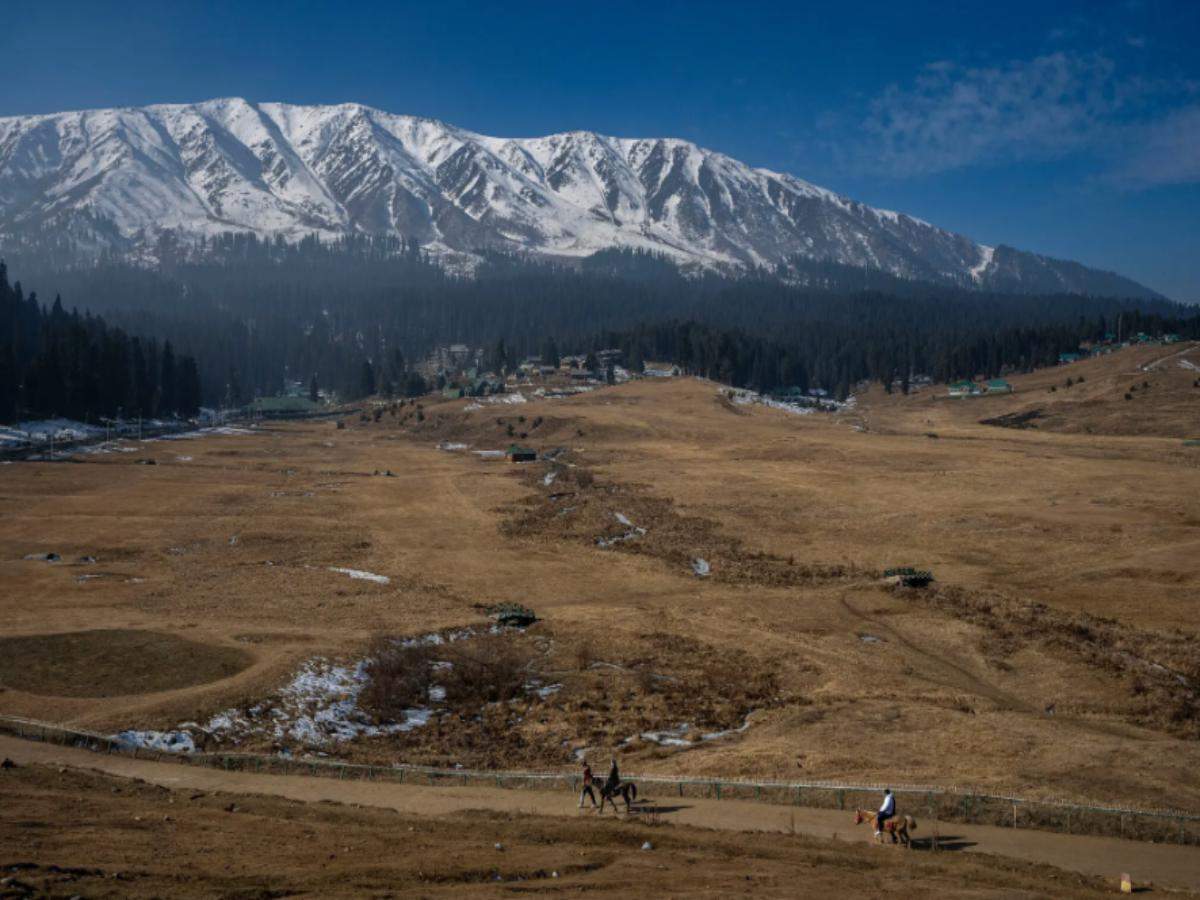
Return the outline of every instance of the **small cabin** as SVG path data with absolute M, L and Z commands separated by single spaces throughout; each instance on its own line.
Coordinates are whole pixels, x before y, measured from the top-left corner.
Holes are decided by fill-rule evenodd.
M 536 461 L 537 457 L 537 453 L 534 449 L 515 444 L 509 446 L 505 453 L 507 459 L 512 463 L 529 462 Z
M 981 391 L 978 385 L 971 381 L 964 380 L 948 384 L 948 392 L 950 397 L 966 397 L 979 395 Z
M 1068 364 L 1076 362 L 1081 358 L 1081 354 L 1076 352 L 1066 352 L 1064 353 L 1060 353 L 1058 359 L 1059 364 Z
M 986 393 L 991 394 L 1006 394 L 1014 392 L 1011 384 L 1004 379 L 990 379 L 986 384 Z

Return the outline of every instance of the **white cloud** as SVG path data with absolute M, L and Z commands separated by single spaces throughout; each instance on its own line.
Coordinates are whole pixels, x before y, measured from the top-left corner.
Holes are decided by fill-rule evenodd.
M 943 60 L 927 65 L 909 85 L 891 85 L 868 104 L 866 116 L 854 124 L 852 138 L 835 144 L 835 153 L 845 167 L 861 172 L 901 177 L 918 176 L 971 167 L 1082 156 L 1107 169 L 1110 180 L 1132 187 L 1198 180 L 1196 106 L 1178 107 L 1181 100 L 1195 101 L 1186 83 L 1121 76 L 1113 60 L 1100 53 L 1082 54 L 1063 51 L 988 67 L 966 67 Z
M 1124 154 L 1120 154 L 1108 173 L 1108 179 L 1121 186 L 1136 188 L 1200 182 L 1200 105 L 1193 105 L 1172 112 L 1164 118 L 1128 135 Z
M 994 67 L 962 68 L 943 64 L 927 68 L 908 86 L 891 85 L 870 104 L 868 116 L 860 124 L 864 151 L 858 163 L 896 175 L 916 175 L 1014 159 L 1053 158 L 1092 142 L 1097 124 L 1105 120 L 1118 102 L 1112 89 L 1114 63 L 1102 56 L 1082 57 L 1060 52 Z

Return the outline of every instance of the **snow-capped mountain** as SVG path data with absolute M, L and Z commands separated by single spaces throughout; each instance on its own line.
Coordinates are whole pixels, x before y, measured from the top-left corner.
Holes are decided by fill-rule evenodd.
M 575 258 L 613 247 L 640 248 L 667 254 L 682 265 L 727 268 L 771 266 L 793 259 L 831 262 L 882 270 L 901 277 L 1021 291 L 1064 291 L 1144 296 L 1154 293 L 1119 276 L 1002 247 L 992 248 L 903 214 L 868 207 L 787 174 L 756 168 L 682 140 L 613 138 L 582 131 L 525 139 L 490 138 L 430 119 L 396 115 L 356 104 L 301 106 L 223 99 L 197 103 L 0 118 L 0 237 L 38 232 L 70 235 L 83 249 L 145 250 L 167 229 L 189 237 L 240 230 L 292 239 L 309 234 L 388 233 L 415 239 L 430 252 L 468 255 L 488 247 Z

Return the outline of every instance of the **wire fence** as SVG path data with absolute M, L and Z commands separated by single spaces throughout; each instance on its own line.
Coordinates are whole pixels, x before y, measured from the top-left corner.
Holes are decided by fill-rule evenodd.
M 106 735 L 0 714 L 0 731 L 28 739 L 157 761 L 169 761 L 233 772 L 303 776 L 417 785 L 567 791 L 578 794 L 582 778 L 574 773 L 453 769 L 406 764 L 383 766 L 252 753 L 168 752 L 133 746 Z M 1071 834 L 1098 835 L 1153 842 L 1200 845 L 1200 816 L 1179 811 L 1076 804 L 1063 801 L 1029 799 L 934 786 L 892 785 L 900 813 L 943 822 L 1023 828 Z M 874 809 L 884 786 L 824 782 L 786 782 L 677 777 L 661 775 L 627 775 L 643 789 L 653 785 L 659 797 L 754 801 L 773 804 L 837 810 Z

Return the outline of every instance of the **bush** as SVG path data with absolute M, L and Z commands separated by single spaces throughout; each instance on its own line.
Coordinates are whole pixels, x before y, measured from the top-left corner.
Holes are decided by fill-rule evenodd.
M 536 674 L 534 649 L 524 641 L 505 633 L 488 634 L 442 646 L 442 652 L 453 664 L 441 676 L 448 702 L 457 706 L 481 706 L 489 703 L 506 702 L 523 694 L 526 682 Z
M 1127 402 L 1133 399 L 1132 394 L 1128 392 L 1124 394 L 1124 398 Z
M 581 488 L 590 488 L 594 482 L 594 475 L 589 469 L 576 469 L 574 472 L 574 478 L 577 484 Z
M 392 720 L 403 719 L 405 709 L 427 706 L 429 702 L 429 689 L 432 683 L 432 664 L 434 660 L 434 648 L 428 644 L 401 645 L 394 639 L 380 637 L 372 643 L 365 672 L 368 679 L 360 696 L 361 707 L 380 720 Z

